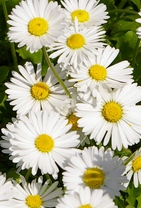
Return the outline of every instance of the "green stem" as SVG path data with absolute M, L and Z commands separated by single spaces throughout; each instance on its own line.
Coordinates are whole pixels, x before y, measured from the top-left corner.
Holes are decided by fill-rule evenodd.
M 119 9 L 123 8 L 126 3 L 128 0 L 121 0 L 118 6 L 116 7 Z
M 126 166 L 133 158 L 135 154 L 135 151 L 131 156 L 126 159 L 124 165 Z
M 112 13 L 124 13 L 136 15 L 138 14 L 138 12 L 126 9 L 113 9 L 115 10 L 111 10 L 107 11 L 111 14 Z
M 71 97 L 70 93 L 64 83 L 55 70 L 55 69 L 49 57 L 45 47 L 42 48 L 44 56 L 46 61 L 53 73 L 56 78 L 60 84 L 61 85 L 68 96 Z
M 31 174 L 31 168 L 29 169 L 28 170 L 25 176 L 26 181 L 28 181 L 29 178 Z
M 18 67 L 17 59 L 15 47 L 14 43 L 10 43 L 12 55 L 13 59 L 14 67 L 16 70 Z M 3 10 L 6 22 L 6 24 L 8 19 L 8 14 L 6 5 L 5 0 L 2 0 L 2 2 Z M 7 24 L 7 29 L 8 27 L 9 29 L 9 25 Z
M 134 54 L 133 59 L 131 65 L 134 69 L 136 62 L 136 60 L 138 53 L 140 43 L 140 39 L 138 39 L 136 43 L 135 50 L 133 54 Z

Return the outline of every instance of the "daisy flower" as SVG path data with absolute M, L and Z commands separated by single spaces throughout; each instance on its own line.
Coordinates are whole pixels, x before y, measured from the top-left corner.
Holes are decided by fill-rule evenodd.
M 58 182 L 54 182 L 50 187 L 49 183 L 49 180 L 48 180 L 43 184 L 41 176 L 38 180 L 38 183 L 35 178 L 31 183 L 27 183 L 24 177 L 21 177 L 21 184 L 18 184 L 15 180 L 14 183 L 14 190 L 16 193 L 15 197 L 11 200 L 15 204 L 11 207 L 14 208 L 38 208 L 55 207 L 57 203 L 57 199 L 61 196 L 62 192 L 61 188 L 57 188 Z
M 0 206 L 1 208 L 5 208 L 14 207 L 12 206 L 13 204 L 14 203 L 10 202 L 10 200 L 16 193 L 13 189 L 13 185 L 11 181 L 9 180 L 11 179 L 7 180 L 6 181 L 6 176 L 5 172 L 3 175 L 0 171 Z
M 103 207 L 106 208 L 116 208 L 116 207 L 113 201 L 109 196 L 108 194 L 104 194 L 103 191 L 104 190 L 95 190 L 91 191 L 88 187 L 83 188 L 81 187 L 78 192 L 76 192 L 72 194 L 66 194 L 65 196 L 60 199 L 58 199 L 59 203 L 57 204 L 56 208 L 67 208 L 65 207 L 72 208 L 94 208 L 92 207 L 97 208 Z
M 141 109 L 141 105 L 136 105 L 141 99 L 141 87 L 136 85 L 136 83 L 133 84 L 127 84 L 122 88 L 114 90 L 109 91 L 103 88 L 100 89 L 99 92 L 101 96 L 99 99 L 96 107 L 88 103 L 80 103 L 76 104 L 77 108 L 77 112 L 76 115 L 80 118 L 78 122 L 78 126 L 83 128 L 83 133 L 84 131 L 86 135 L 90 134 L 90 139 L 94 139 L 99 145 L 103 141 L 103 145 L 106 146 L 111 139 L 111 147 L 115 150 L 116 148 L 121 151 L 122 147 L 128 148 L 128 145 L 132 145 L 140 141 L 141 133 L 141 115 L 140 117 Z
M 66 18 L 66 22 L 70 23 L 74 23 L 75 18 L 77 18 L 79 23 L 80 24 L 85 26 L 90 27 L 94 25 L 100 25 L 107 22 L 106 19 L 110 18 L 107 16 L 108 12 L 106 12 L 106 5 L 102 3 L 100 5 L 98 0 L 84 0 L 86 1 L 80 0 L 73 0 L 73 4 L 71 0 L 63 0 L 65 1 L 61 1 L 61 2 L 65 9 Z
M 130 181 L 127 183 L 125 183 L 125 186 L 126 188 L 133 177 L 133 183 L 136 189 L 139 185 L 140 183 L 141 185 L 141 148 L 137 150 L 131 160 L 127 163 L 125 171 L 125 173 L 127 177 L 127 179 Z
M 93 54 L 97 53 L 97 48 L 102 47 L 104 43 L 101 41 L 105 40 L 103 39 L 105 32 L 100 26 L 94 26 L 88 29 L 87 28 L 81 29 L 79 25 L 77 19 L 74 23 L 74 25 L 69 27 L 65 29 L 62 35 L 58 37 L 58 40 L 52 44 L 52 45 L 48 51 L 52 51 L 56 50 L 50 56 L 51 58 L 55 58 L 59 56 L 58 61 L 58 63 L 64 63 L 65 65 L 70 64 L 76 66 L 82 61 L 86 59 L 88 59 L 88 57 L 93 57 Z
M 91 91 L 95 89 L 97 86 L 101 85 L 104 87 L 118 88 L 121 87 L 127 83 L 132 83 L 133 81 L 132 77 L 133 78 L 132 74 L 133 72 L 133 68 L 129 67 L 129 62 L 127 61 L 122 61 L 116 64 L 111 65 L 111 64 L 117 56 L 119 52 L 119 49 L 112 48 L 108 46 L 104 48 L 99 48 L 98 51 L 99 53 L 92 58 L 78 65 L 77 68 L 72 67 L 72 71 L 70 71 L 70 75 L 72 78 L 68 81 L 78 82 L 74 85 L 78 88 L 78 90 L 84 91 L 84 87 L 86 90 L 87 86 Z
M 58 4 L 57 2 L 53 2 L 53 1 L 48 2 L 48 0 L 22 0 L 19 5 L 16 5 L 16 7 L 12 9 L 12 11 L 10 15 L 9 16 L 10 20 L 8 20 L 8 24 L 10 25 L 8 35 L 10 41 L 12 42 L 19 43 L 18 46 L 19 47 L 26 45 L 28 51 L 28 49 L 29 49 L 31 53 L 36 52 L 44 46 L 49 47 L 50 44 L 61 34 L 62 30 L 62 24 L 64 17 L 64 15 L 61 8 Z
M 68 121 L 58 113 L 51 111 L 40 111 L 35 113 L 31 112 L 26 116 L 21 116 L 13 125 L 10 133 L 10 129 L 8 126 L 8 131 L 5 129 L 1 129 L 4 135 L 3 139 L 4 141 L 4 145 L 2 145 L 3 142 L 1 141 L 1 146 L 5 146 L 7 149 L 7 153 L 11 155 L 10 159 L 19 166 L 22 170 L 32 168 L 32 173 L 34 176 L 39 168 L 42 174 L 48 173 L 56 176 L 59 171 L 58 165 L 62 168 L 65 164 L 65 161 L 76 152 L 80 150 L 75 148 L 79 143 L 78 136 L 75 131 L 69 132 L 71 125 L 68 125 Z M 10 150 L 8 144 L 8 138 L 10 145 Z
M 105 151 L 104 150 L 104 146 L 99 149 L 97 147 L 93 146 L 93 147 L 84 148 L 81 152 L 76 154 L 70 158 L 70 162 L 68 162 L 68 164 L 65 168 L 65 172 L 63 172 L 63 179 L 64 185 L 66 188 L 67 193 L 72 193 L 79 190 L 79 187 L 88 187 L 92 190 L 99 189 L 103 189 L 104 193 L 108 194 L 113 198 L 120 195 L 119 191 L 124 189 L 123 185 L 121 185 L 122 183 L 127 181 L 126 177 L 122 175 L 125 169 L 124 165 L 122 164 L 122 160 L 117 156 L 113 157 L 114 153 L 110 148 Z
M 12 101 L 9 103 L 13 106 L 13 110 L 17 111 L 17 114 L 21 114 L 22 115 L 26 114 L 30 111 L 47 110 L 52 110 L 57 111 L 58 108 L 61 108 L 69 103 L 69 98 L 65 93 L 61 86 L 56 79 L 49 68 L 46 74 L 46 76 L 42 79 L 41 73 L 42 67 L 41 69 L 41 64 L 39 64 L 38 63 L 36 73 L 33 66 L 31 62 L 26 62 L 25 67 L 21 66 L 19 66 L 19 73 L 15 71 L 12 72 L 13 77 L 9 80 L 12 82 L 8 82 L 4 84 L 9 88 L 5 91 L 8 95 L 8 101 Z M 58 74 L 62 80 L 64 77 L 64 73 L 66 72 L 61 72 L 61 70 L 57 65 L 55 68 Z

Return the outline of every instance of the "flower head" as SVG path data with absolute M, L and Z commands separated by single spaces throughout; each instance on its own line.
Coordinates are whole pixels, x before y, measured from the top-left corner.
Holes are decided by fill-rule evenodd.
M 99 97 L 98 103 L 96 107 L 88 103 L 81 103 L 77 104 L 77 111 L 76 115 L 80 118 L 78 122 L 78 126 L 83 128 L 83 130 L 87 135 L 90 134 L 90 139 L 94 139 L 99 145 L 103 141 L 103 145 L 106 146 L 111 139 L 111 147 L 115 150 L 116 148 L 121 151 L 122 147 L 128 148 L 128 145 L 132 145 L 140 141 L 141 133 L 141 115 L 140 117 L 141 109 L 141 105 L 136 105 L 141 99 L 141 87 L 136 85 L 136 83 L 132 84 L 128 84 L 121 88 L 114 90 L 109 91 L 101 88 L 99 92 L 101 97 Z
M 46 74 L 46 76 L 42 79 L 41 73 L 42 67 L 41 69 L 41 64 L 39 64 L 38 63 L 36 73 L 33 66 L 30 62 L 26 62 L 25 67 L 19 66 L 19 69 L 20 73 L 13 71 L 13 76 L 10 81 L 12 81 L 4 84 L 9 88 L 5 91 L 8 95 L 8 100 L 12 102 L 9 103 L 14 106 L 13 110 L 16 110 L 18 114 L 22 115 L 26 114 L 31 110 L 35 112 L 41 110 L 53 110 L 57 111 L 58 108 L 61 108 L 69 103 L 69 99 L 68 97 L 63 90 L 61 86 L 53 75 L 50 69 L 49 68 Z M 56 65 L 56 70 L 61 78 L 65 77 L 64 76 L 64 72 L 61 72 L 60 68 Z
M 91 190 L 100 189 L 104 190 L 104 193 L 107 193 L 113 198 L 120 195 L 119 191 L 124 189 L 124 187 L 120 184 L 127 181 L 125 176 L 122 176 L 123 172 L 124 172 L 125 168 L 122 162 L 118 156 L 114 157 L 113 155 L 114 153 L 110 148 L 105 151 L 104 152 L 104 147 L 98 148 L 93 146 L 93 147 L 86 148 L 86 147 L 80 152 L 82 153 L 78 153 L 70 158 L 70 162 L 68 164 L 65 169 L 65 171 L 63 174 L 63 178 L 64 186 L 66 186 L 67 193 L 73 193 L 74 191 L 78 191 L 80 187 L 89 187 Z
M 11 130 L 8 125 L 8 129 L 2 129 L 2 131 L 5 136 L 3 137 L 4 141 L 0 145 L 7 149 L 6 154 L 9 150 L 9 154 L 11 155 L 10 159 L 15 163 L 22 169 L 27 169 L 32 168 L 32 173 L 34 176 L 39 168 L 42 174 L 47 174 L 45 173 L 53 174 L 56 176 L 59 171 L 58 165 L 63 168 L 66 160 L 76 152 L 80 150 L 74 149 L 79 143 L 78 136 L 75 131 L 69 132 L 71 125 L 67 125 L 68 121 L 58 113 L 46 111 L 40 111 L 36 113 L 31 112 L 26 116 L 22 116 L 14 123 L 10 125 L 12 125 Z M 10 142 L 10 145 L 6 144 Z
M 49 185 L 49 180 L 48 180 L 43 184 L 42 178 L 40 177 L 37 182 L 36 179 L 31 182 L 32 183 L 27 183 L 24 177 L 21 177 L 21 184 L 18 184 L 15 180 L 14 183 L 14 190 L 16 193 L 16 194 L 11 201 L 15 203 L 14 204 L 12 207 L 13 208 L 38 208 L 55 207 L 57 203 L 57 199 L 61 196 L 62 192 L 61 188 L 57 188 L 58 182 L 55 182 L 51 185 Z
M 62 28 L 62 24 L 64 16 L 60 7 L 57 3 L 52 1 L 48 3 L 48 0 L 22 0 L 19 5 L 12 9 L 11 15 L 10 13 L 9 18 L 11 19 L 7 21 L 10 26 L 8 34 L 9 40 L 12 42 L 19 43 L 18 46 L 19 47 L 26 45 L 28 51 L 28 49 L 29 49 L 31 53 L 36 52 L 44 46 L 49 47 L 56 38 L 61 32 Z

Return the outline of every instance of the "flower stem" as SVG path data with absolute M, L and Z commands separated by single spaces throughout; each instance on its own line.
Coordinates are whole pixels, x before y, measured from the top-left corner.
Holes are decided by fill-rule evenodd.
M 120 1 L 119 5 L 116 7 L 119 9 L 123 8 L 127 1 L 128 0 L 124 0 Z
M 31 174 L 31 168 L 29 169 L 28 170 L 25 176 L 26 181 L 28 181 L 29 178 Z
M 140 39 L 138 39 L 136 43 L 135 50 L 133 54 L 134 54 L 133 59 L 131 65 L 134 69 L 136 61 L 136 60 L 138 53 L 140 43 Z
M 45 47 L 42 48 L 44 56 L 46 61 L 53 73 L 56 78 L 60 84 L 61 85 L 68 96 L 71 97 L 70 93 L 64 83 L 55 70 L 55 69 L 49 57 Z
M 132 160 L 135 154 L 135 151 L 131 156 L 126 159 L 124 163 L 125 166 Z
M 17 60 L 16 52 L 14 43 L 10 43 L 13 60 L 15 70 L 16 69 L 18 69 L 18 65 Z M 6 22 L 7 22 L 8 18 L 8 14 L 6 5 L 5 0 L 2 0 L 2 2 L 3 10 Z M 7 28 L 9 28 L 9 26 L 7 23 Z

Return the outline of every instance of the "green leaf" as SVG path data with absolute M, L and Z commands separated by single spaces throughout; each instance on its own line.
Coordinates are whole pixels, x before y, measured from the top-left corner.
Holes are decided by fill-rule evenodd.
M 31 61 L 32 63 L 37 64 L 42 62 L 42 50 L 37 51 L 39 52 L 30 53 L 29 49 L 27 52 L 26 47 L 23 47 L 17 50 L 17 52 L 18 52 L 20 57 L 21 57 L 27 61 Z
M 141 207 L 138 207 L 137 204 L 137 199 L 140 195 L 141 191 L 141 185 L 138 186 L 138 188 L 135 188 L 133 184 L 131 183 L 129 187 L 128 185 L 127 192 L 128 192 L 128 196 L 126 200 L 131 207 L 132 208 L 136 208 L 134 207 L 140 208 L 141 208 Z M 128 208 L 130 208 L 129 206 Z
M 141 5 L 141 4 L 140 0 L 131 0 L 138 8 L 140 11 Z
M 0 69 L 0 84 L 1 84 L 5 81 L 7 77 L 9 72 L 9 68 L 6 66 L 1 66 Z

